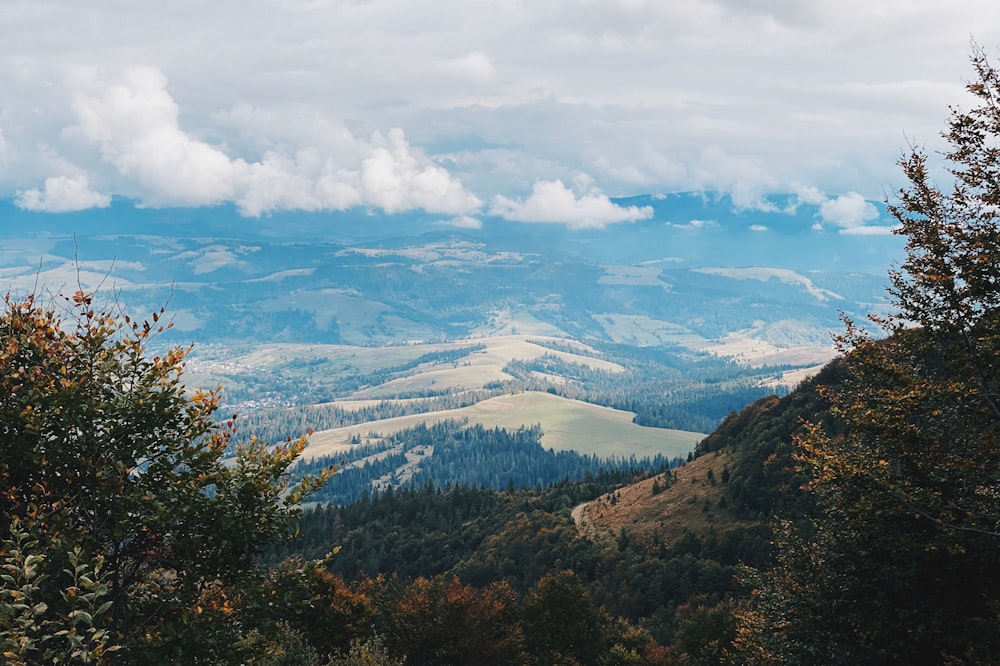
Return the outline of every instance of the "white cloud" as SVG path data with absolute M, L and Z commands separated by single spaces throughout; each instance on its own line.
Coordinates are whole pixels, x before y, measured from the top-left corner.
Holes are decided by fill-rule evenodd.
M 111 197 L 91 190 L 86 176 L 56 176 L 45 179 L 43 191 L 36 188 L 18 192 L 14 201 L 19 207 L 29 210 L 56 213 L 108 207 L 111 202 Z
M 852 191 L 833 199 L 828 199 L 820 205 L 819 214 L 821 219 L 825 222 L 833 224 L 844 229 L 851 229 L 863 226 L 867 223 L 878 219 L 879 215 L 876 207 L 865 199 L 861 194 Z
M 491 213 L 513 221 L 561 223 L 571 228 L 602 228 L 611 223 L 630 222 L 651 218 L 654 210 L 648 206 L 641 207 L 633 206 L 623 207 L 612 202 L 608 196 L 596 191 L 578 197 L 559 180 L 551 181 L 537 181 L 530 196 L 524 201 L 510 199 L 501 195 L 495 198 Z
M 479 51 L 475 51 L 460 57 L 445 60 L 440 66 L 441 70 L 471 81 L 484 83 L 492 79 L 496 71 L 492 62 L 487 55 Z
M 402 130 L 397 128 L 390 131 L 386 137 L 376 134 L 373 138 L 373 149 L 371 155 L 363 161 L 361 171 L 362 189 L 366 203 L 377 206 L 390 213 L 416 208 L 420 208 L 432 213 L 463 214 L 481 209 L 482 200 L 465 190 L 460 181 L 449 174 L 445 169 L 418 159 L 410 147 Z
M 99 96 L 78 95 L 74 101 L 73 110 L 78 121 L 75 131 L 99 148 L 103 159 L 115 167 L 121 175 L 136 182 L 142 189 L 145 198 L 150 204 L 192 205 L 196 206 L 223 202 L 234 198 L 234 162 L 222 151 L 204 142 L 192 138 L 179 127 L 179 107 L 166 89 L 167 79 L 160 70 L 143 67 L 126 69 L 123 82 L 108 86 Z
M 766 199 L 764 193 L 756 186 L 748 183 L 738 182 L 730 190 L 731 199 L 736 210 L 745 211 L 758 211 L 768 213 L 779 212 L 780 208 L 774 203 Z
M 45 177 L 78 173 L 56 167 L 61 157 L 109 194 L 133 197 L 153 206 L 235 201 L 247 215 L 296 206 L 311 210 L 385 204 L 397 211 L 426 204 L 469 215 L 476 197 L 489 202 L 530 190 L 535 181 L 570 183 L 575 172 L 591 173 L 601 191 L 623 195 L 683 191 L 723 192 L 744 208 L 772 210 L 768 195 L 789 193 L 790 183 L 810 183 L 799 204 L 819 205 L 821 192 L 857 192 L 871 200 L 900 181 L 896 158 L 910 136 L 936 156 L 948 104 L 967 105 L 962 80 L 969 77 L 968 35 L 987 45 L 1000 43 L 1000 2 L 964 0 L 961 11 L 944 2 L 875 3 L 862 0 L 717 0 L 599 0 L 508 4 L 474 0 L 441 2 L 296 0 L 254 3 L 220 0 L 210 3 L 122 3 L 109 0 L 0 3 L 4 35 L 0 48 L 0 197 L 39 188 Z M 415 166 L 370 136 L 403 127 Z M 149 66 L 121 77 L 120 67 Z
M 753 232 L 764 232 L 770 230 L 766 225 L 758 224 L 753 224 L 748 227 L 748 229 Z
M 699 182 L 706 184 L 711 189 L 729 193 L 734 206 L 738 210 L 769 212 L 777 212 L 777 206 L 764 198 L 766 192 L 774 186 L 773 179 L 755 159 L 734 155 L 716 144 L 702 151 L 699 159 L 697 175 Z
M 719 225 L 717 221 L 711 220 L 692 219 L 686 224 L 669 223 L 669 226 L 679 229 L 695 230 L 699 230 L 703 228 L 718 227 Z
M 443 225 L 449 226 L 462 229 L 478 229 L 482 228 L 482 221 L 475 217 L 463 215 L 447 220 L 442 221 Z
M 892 234 L 895 227 L 876 225 L 870 226 L 861 226 L 844 228 L 840 230 L 840 234 L 855 235 L 887 235 Z
M 831 224 L 838 228 L 839 233 L 855 235 L 882 235 L 890 233 L 893 227 L 867 224 L 879 219 L 878 209 L 857 192 L 852 191 L 836 197 L 829 197 L 816 187 L 796 184 L 793 188 L 796 198 L 784 211 L 793 215 L 801 205 L 806 204 L 818 206 L 817 220 L 811 226 L 812 231 L 824 231 L 824 224 Z
M 178 104 L 166 89 L 167 81 L 162 72 L 152 68 L 131 68 L 124 72 L 122 82 L 104 86 L 98 94 L 77 94 L 72 107 L 78 122 L 67 132 L 98 148 L 105 163 L 113 167 L 126 184 L 127 192 L 147 205 L 198 206 L 233 201 L 244 215 L 257 216 L 278 209 L 317 210 L 342 210 L 365 204 L 391 213 L 414 209 L 457 215 L 479 211 L 483 202 L 453 175 L 410 146 L 401 128 L 393 129 L 384 136 L 376 131 L 370 143 L 358 140 L 341 127 L 332 141 L 317 140 L 317 144 L 338 154 L 325 153 L 315 145 L 296 149 L 287 142 L 294 135 L 286 133 L 276 142 L 255 135 L 259 144 L 272 145 L 256 162 L 230 156 L 224 146 L 216 146 L 193 137 L 181 128 Z M 267 129 L 274 116 L 241 105 L 216 116 L 219 120 L 258 130 Z M 28 191 L 25 199 L 30 205 L 42 200 L 43 195 Z
M 293 156 L 271 151 L 266 153 L 261 161 L 248 164 L 240 163 L 237 179 L 237 205 L 243 215 L 256 216 L 275 210 L 343 210 L 363 204 L 357 173 L 343 168 L 338 168 L 334 160 L 325 158 L 313 149 L 301 150 Z
M 808 186 L 797 183 L 792 183 L 791 188 L 792 192 L 795 196 L 795 200 L 788 207 L 787 212 L 794 214 L 798 207 L 803 204 L 814 205 L 821 205 L 827 202 L 828 198 L 821 190 L 814 186 Z

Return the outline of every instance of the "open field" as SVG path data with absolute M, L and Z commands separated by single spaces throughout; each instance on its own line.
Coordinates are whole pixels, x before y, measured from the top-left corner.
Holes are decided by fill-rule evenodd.
M 725 489 L 722 484 L 713 482 L 707 477 L 710 470 L 716 479 L 722 478 L 725 467 L 735 463 L 726 452 L 718 452 L 698 457 L 693 461 L 675 469 L 676 480 L 659 494 L 653 494 L 653 486 L 657 478 L 647 479 L 577 506 L 572 512 L 573 519 L 581 533 L 590 538 L 612 541 L 624 531 L 631 538 L 641 543 L 652 544 L 655 536 L 664 544 L 673 544 L 681 540 L 688 531 L 701 535 L 709 534 L 721 524 L 731 528 L 743 524 L 717 504 Z
M 467 343 L 416 344 L 379 347 L 363 347 L 348 345 L 286 343 L 280 344 L 264 345 L 250 353 L 232 360 L 239 365 L 276 369 L 318 361 L 326 362 L 327 368 L 333 367 L 342 372 L 368 373 L 409 362 L 414 360 L 425 354 L 446 351 L 472 344 Z
M 547 354 L 559 357 L 567 361 L 586 365 L 592 368 L 612 372 L 622 370 L 621 366 L 587 355 L 595 353 L 591 347 L 566 338 L 532 335 L 505 335 L 491 337 L 466 339 L 443 343 L 427 343 L 374 347 L 344 345 L 291 343 L 263 345 L 248 354 L 232 359 L 234 363 L 256 367 L 276 368 L 313 361 L 323 361 L 344 371 L 367 373 L 412 361 L 426 354 L 443 352 L 482 345 L 485 349 L 474 351 L 457 362 L 478 366 L 503 366 L 513 359 L 530 360 Z M 546 348 L 535 342 L 558 344 L 579 349 L 584 354 L 578 355 Z M 429 369 L 437 364 L 429 363 L 422 367 Z
M 545 355 L 555 356 L 569 363 L 576 363 L 607 372 L 619 372 L 624 369 L 619 365 L 596 358 L 549 349 L 539 345 L 534 341 L 556 341 L 565 345 L 572 344 L 568 340 L 530 336 L 501 336 L 478 340 L 463 341 L 454 344 L 457 349 L 463 345 L 478 344 L 484 345 L 485 349 L 473 351 L 461 359 L 442 363 L 429 363 L 417 367 L 414 374 L 387 382 L 376 387 L 357 392 L 354 398 L 377 398 L 403 393 L 425 390 L 441 391 L 445 389 L 456 390 L 477 388 L 493 381 L 502 381 L 514 379 L 502 370 L 512 360 L 532 360 Z M 574 343 L 582 351 L 591 351 L 588 347 Z
M 502 335 L 513 335 L 550 336 L 563 337 L 565 333 L 550 323 L 539 320 L 536 316 L 526 309 L 496 309 L 489 313 L 488 320 L 483 324 L 470 329 L 471 337 L 488 337 Z
M 793 389 L 802 382 L 812 377 L 818 373 L 825 367 L 826 363 L 822 363 L 815 366 L 786 371 L 770 380 L 763 382 L 762 385 L 774 389 L 782 388 Z
M 603 328 L 605 333 L 617 342 L 638 345 L 679 345 L 694 349 L 705 343 L 705 339 L 681 325 L 641 315 L 618 313 L 595 313 L 592 318 Z
M 513 360 L 530 361 L 546 355 L 603 372 L 615 373 L 624 371 L 623 366 L 601 359 L 592 347 L 566 338 L 532 335 L 508 335 L 467 339 L 444 343 L 428 343 L 371 347 L 325 344 L 279 343 L 254 346 L 240 354 L 219 358 L 204 356 L 196 357 L 188 368 L 197 386 L 232 386 L 232 378 L 254 373 L 300 377 L 316 385 L 334 386 L 339 378 L 347 376 L 365 376 L 396 368 L 388 377 L 381 375 L 379 385 L 364 387 L 345 397 L 354 400 L 379 400 L 405 394 L 424 392 L 442 393 L 478 389 L 492 382 L 512 380 L 511 376 L 504 372 L 504 367 Z M 459 352 L 445 359 L 432 360 L 413 365 L 425 355 Z M 578 350 L 578 353 L 548 348 L 544 344 L 554 344 L 564 349 Z
M 829 290 L 817 287 L 809 278 L 789 269 L 766 267 L 736 268 L 727 268 L 721 267 L 715 268 L 706 267 L 693 269 L 696 272 L 712 275 L 717 275 L 739 280 L 755 280 L 763 282 L 774 280 L 788 284 L 800 286 L 813 297 L 820 301 L 839 300 L 844 300 L 842 296 Z
M 432 424 L 447 420 L 465 420 L 471 424 L 510 429 L 540 424 L 543 430 L 542 445 L 555 450 L 570 450 L 602 456 L 654 456 L 658 453 L 668 457 L 685 456 L 702 437 L 701 433 L 645 427 L 632 423 L 632 413 L 568 399 L 546 393 L 527 392 L 497 397 L 464 408 L 402 417 L 367 423 L 313 433 L 305 457 L 334 454 L 351 446 L 351 439 L 356 436 L 366 441 L 373 432 L 380 436 L 386 436 L 422 423 Z

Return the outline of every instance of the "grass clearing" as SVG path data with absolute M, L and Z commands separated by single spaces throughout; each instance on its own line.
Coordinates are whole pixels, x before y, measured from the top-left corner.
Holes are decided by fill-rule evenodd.
M 448 420 L 465 420 L 471 424 L 512 429 L 540 424 L 543 431 L 542 446 L 556 450 L 569 450 L 606 457 L 613 456 L 654 456 L 658 453 L 668 457 L 685 456 L 704 435 L 700 433 L 640 426 L 632 423 L 633 413 L 567 399 L 546 393 L 527 392 L 489 399 L 464 408 L 376 421 L 314 433 L 304 456 L 332 455 L 349 448 L 354 436 L 368 442 L 371 436 L 383 437 L 423 423 L 432 424 Z
M 745 525 L 728 510 L 718 505 L 726 489 L 721 481 L 725 467 L 736 464 L 728 453 L 720 451 L 702 456 L 676 469 L 677 480 L 659 494 L 653 495 L 654 482 L 662 482 L 662 477 L 650 478 L 623 488 L 576 507 L 572 515 L 581 533 L 593 539 L 612 541 L 624 530 L 629 537 L 640 543 L 652 545 L 655 535 L 664 544 L 674 544 L 681 540 L 687 531 L 706 536 L 721 527 L 729 529 Z M 709 479 L 709 470 L 716 481 Z

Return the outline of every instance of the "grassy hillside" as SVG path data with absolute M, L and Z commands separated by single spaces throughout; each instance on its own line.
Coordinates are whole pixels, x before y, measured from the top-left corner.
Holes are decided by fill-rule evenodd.
M 685 458 L 723 415 L 766 393 L 790 366 L 759 367 L 681 350 L 643 349 L 588 345 L 564 338 L 520 335 L 508 335 L 474 340 L 368 348 L 344 345 L 286 344 L 252 345 L 227 358 L 206 356 L 191 365 L 199 385 L 243 385 L 243 400 L 231 404 L 233 412 L 242 413 L 241 428 L 273 442 L 313 430 L 303 462 L 312 465 L 333 463 L 351 466 L 350 488 L 334 493 L 339 503 L 357 495 L 365 473 L 373 491 L 381 491 L 433 472 L 432 479 L 443 484 L 472 479 L 456 460 L 442 468 L 444 454 L 427 441 L 423 448 L 403 448 L 396 436 L 417 428 L 443 424 L 511 431 L 536 427 L 536 445 L 553 452 L 572 452 L 605 460 L 672 460 Z M 685 518 L 715 519 L 718 490 L 712 489 L 710 498 L 698 498 L 697 511 L 686 505 Z M 609 532 L 617 534 L 621 524 L 642 523 L 642 517 L 611 518 Z M 549 476 L 519 471 L 518 483 L 534 484 Z M 667 497 L 659 497 L 656 505 L 642 510 L 654 514 Z M 576 461 L 570 467 L 583 474 Z M 511 461 L 509 469 L 522 469 Z
M 382 438 L 422 423 L 432 424 L 450 420 L 462 420 L 489 428 L 498 427 L 511 430 L 539 424 L 543 429 L 542 446 L 556 450 L 573 450 L 602 457 L 653 456 L 661 454 L 669 458 L 686 455 L 704 435 L 692 432 L 639 426 L 631 422 L 635 414 L 540 392 L 527 392 L 491 398 L 464 408 L 399 417 L 317 432 L 312 435 L 306 457 L 329 455 L 353 446 L 352 439 L 360 439 L 364 444 L 375 438 Z
M 592 502 L 576 508 L 575 517 L 581 532 L 593 538 L 614 539 L 623 532 L 641 543 L 675 543 L 689 533 L 704 536 L 766 529 L 767 521 L 777 515 L 793 519 L 809 515 L 814 511 L 812 498 L 801 490 L 805 479 L 793 458 L 795 450 L 794 438 L 806 421 L 823 422 L 828 421 L 827 404 L 817 391 L 817 386 L 837 384 L 840 380 L 840 362 L 834 361 L 785 397 L 765 397 L 726 419 L 718 428 L 698 443 L 692 460 L 667 475 L 641 481 L 604 495 Z
M 232 399 L 240 399 L 256 384 L 263 384 L 273 393 L 311 403 L 315 396 L 342 399 L 381 399 L 426 393 L 440 394 L 482 387 L 487 384 L 514 380 L 504 369 L 513 360 L 529 362 L 544 357 L 587 368 L 595 372 L 620 373 L 625 369 L 619 364 L 602 359 L 600 353 L 592 347 L 567 338 L 521 335 L 505 335 L 440 343 L 421 343 L 373 347 L 332 344 L 285 343 L 212 346 L 200 347 L 190 362 L 187 372 L 191 385 L 206 387 L 222 386 Z
M 726 530 L 751 525 L 750 521 L 741 520 L 728 507 L 723 479 L 728 479 L 730 466 L 734 464 L 734 456 L 726 450 L 702 456 L 668 473 L 632 484 L 605 494 L 592 501 L 584 503 L 574 509 L 573 518 L 582 534 L 594 539 L 613 540 L 624 534 L 638 543 L 649 546 L 655 541 L 663 543 L 677 543 L 689 532 L 704 536 L 715 530 Z

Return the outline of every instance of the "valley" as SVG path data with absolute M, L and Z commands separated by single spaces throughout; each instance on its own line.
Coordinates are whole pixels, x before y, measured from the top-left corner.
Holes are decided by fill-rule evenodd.
M 399 442 L 421 428 L 537 430 L 536 445 L 549 455 L 564 454 L 645 466 L 683 459 L 726 415 L 771 392 L 785 393 L 835 356 L 830 339 L 842 313 L 857 318 L 883 300 L 880 275 L 840 269 L 842 256 L 891 256 L 894 246 L 883 237 L 865 240 L 828 233 L 822 252 L 801 253 L 806 221 L 787 214 L 737 213 L 725 202 L 685 194 L 643 201 L 657 211 L 655 218 L 617 230 L 578 230 L 494 220 L 478 229 L 448 229 L 413 214 L 361 219 L 344 215 L 291 216 L 284 222 L 269 220 L 266 234 L 218 209 L 191 218 L 169 211 L 119 210 L 126 225 L 110 214 L 100 224 L 66 233 L 74 215 L 47 218 L 10 210 L 13 217 L 31 217 L 33 233 L 7 228 L 0 260 L 0 282 L 14 294 L 37 293 L 54 297 L 78 289 L 95 290 L 138 321 L 164 304 L 171 327 L 152 342 L 159 347 L 195 343 L 184 374 L 190 388 L 220 389 L 224 414 L 239 414 L 240 430 L 276 442 L 312 431 L 302 465 L 343 459 L 356 470 L 379 460 L 379 473 L 368 481 L 371 488 L 399 487 L 433 466 L 431 448 L 418 456 Z M 438 471 L 434 482 L 447 485 L 464 473 Z M 534 483 L 530 474 L 515 483 Z
M 548 666 L 994 665 L 1000 662 L 1000 73 L 996 66 L 1000 3 L 777 1 L 402 2 L 359 0 L 188 3 L 4 2 L 0 121 L 0 664 L 272 666 Z

